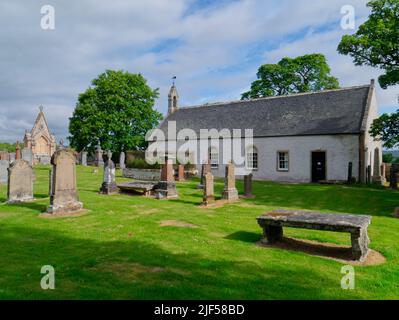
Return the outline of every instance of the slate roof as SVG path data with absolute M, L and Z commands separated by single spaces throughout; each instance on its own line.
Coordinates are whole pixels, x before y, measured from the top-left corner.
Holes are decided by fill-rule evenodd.
M 186 128 L 193 129 L 199 137 L 200 129 L 209 129 L 214 128 L 218 130 L 226 129 L 253 129 L 254 137 L 269 137 L 315 135 L 348 134 L 357 134 L 361 132 L 363 119 L 367 114 L 369 92 L 373 89 L 373 85 L 362 86 L 339 89 L 277 97 L 264 98 L 252 100 L 210 104 L 199 106 L 180 108 L 164 120 L 158 127 L 166 133 L 168 121 L 176 121 L 177 131 Z

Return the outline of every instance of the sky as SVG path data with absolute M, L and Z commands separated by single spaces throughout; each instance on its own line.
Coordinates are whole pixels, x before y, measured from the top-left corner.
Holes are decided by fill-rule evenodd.
M 14 142 L 23 139 L 25 130 L 31 130 L 40 106 L 43 105 L 50 129 L 58 140 L 67 138 L 69 118 L 72 114 L 79 94 L 85 91 L 90 85 L 92 80 L 107 69 L 124 70 L 134 73 L 142 73 L 151 87 L 160 89 L 160 96 L 154 107 L 165 115 L 167 111 L 167 95 L 173 76 L 177 76 L 176 84 L 180 95 L 180 106 L 190 106 L 204 103 L 239 99 L 242 93 L 248 90 L 260 65 L 267 63 L 275 63 L 285 56 L 293 57 L 314 52 L 325 54 L 331 67 L 333 75 L 339 78 L 342 87 L 368 84 L 372 78 L 376 79 L 383 72 L 375 68 L 354 66 L 351 57 L 339 55 L 336 50 L 342 35 L 354 33 L 360 24 L 364 22 L 369 13 L 365 0 L 332 0 L 326 1 L 304 0 L 144 0 L 39 0 L 1 0 L 0 8 L 0 141 Z M 379 113 L 392 112 L 398 108 L 399 85 L 386 90 L 378 89 Z M 41 7 L 50 4 L 55 9 L 55 30 L 45 30 L 41 29 Z M 341 7 L 350 4 L 355 10 L 355 30 L 342 30 L 341 25 Z

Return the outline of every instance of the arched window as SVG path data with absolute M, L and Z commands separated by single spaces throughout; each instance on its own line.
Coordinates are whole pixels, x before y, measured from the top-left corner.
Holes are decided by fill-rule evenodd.
M 209 158 L 212 170 L 213 169 L 217 169 L 219 166 L 219 156 L 218 149 L 215 147 L 211 147 L 209 150 Z
M 177 108 L 177 98 L 175 95 L 173 98 L 173 108 Z
M 247 147 L 246 158 L 246 165 L 247 169 L 253 170 L 257 170 L 258 168 L 258 151 L 256 147 L 252 146 L 248 148 Z

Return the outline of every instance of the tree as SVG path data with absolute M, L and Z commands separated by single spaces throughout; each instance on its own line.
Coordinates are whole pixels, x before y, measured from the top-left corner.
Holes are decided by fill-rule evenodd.
M 295 58 L 284 58 L 276 64 L 266 64 L 261 66 L 258 71 L 257 76 L 258 80 L 254 81 L 251 86 L 251 90 L 242 94 L 242 99 L 251 99 L 264 97 L 285 95 L 295 93 L 308 92 L 339 88 L 339 84 L 338 79 L 330 75 L 330 68 L 324 55 L 320 54 L 309 54 Z
M 68 138 L 72 147 L 79 151 L 84 150 L 93 151 L 99 139 L 103 149 L 115 152 L 131 149 L 142 149 L 146 148 L 145 133 L 157 125 L 163 116 L 153 108 L 155 100 L 158 96 L 158 89 L 154 90 L 149 87 L 141 74 L 133 74 L 128 72 L 108 70 L 92 81 L 92 85 L 83 93 L 79 95 L 77 104 L 72 117 L 70 118 L 69 129 L 70 134 Z
M 339 53 L 353 57 L 356 65 L 367 65 L 380 68 L 385 70 L 385 74 L 379 77 L 379 82 L 382 88 L 386 89 L 389 86 L 399 84 L 399 0 L 376 0 L 368 2 L 367 6 L 371 7 L 372 11 L 367 21 L 359 27 L 358 31 L 353 35 L 344 35 L 338 47 Z
M 393 163 L 394 158 L 392 153 L 385 153 L 387 154 L 383 154 L 383 163 Z
M 378 139 L 384 141 L 384 146 L 387 148 L 393 148 L 399 146 L 399 109 L 396 113 L 390 114 L 383 114 L 379 119 L 375 119 L 371 127 L 370 133 L 373 137 Z

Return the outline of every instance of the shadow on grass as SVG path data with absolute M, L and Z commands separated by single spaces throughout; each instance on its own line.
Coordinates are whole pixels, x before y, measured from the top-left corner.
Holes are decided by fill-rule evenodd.
M 261 236 L 261 232 L 257 233 L 244 231 L 239 231 L 225 237 L 225 239 L 232 240 L 240 241 L 248 243 L 255 243 L 260 240 Z
M 197 254 L 176 254 L 155 244 L 133 239 L 122 241 L 102 241 L 67 237 L 61 233 L 43 229 L 9 227 L 2 228 L 0 235 L 0 255 L 2 259 L 2 289 L 0 297 L 24 299 L 206 299 L 298 299 L 306 297 L 316 299 L 331 298 L 331 291 L 327 298 L 319 284 L 332 288 L 337 285 L 332 279 L 326 278 L 323 272 L 302 264 L 276 266 L 267 264 L 261 266 L 253 262 L 240 259 L 231 260 L 216 256 L 212 260 Z M 55 268 L 57 279 L 57 290 L 45 291 L 40 289 L 40 268 L 44 265 L 51 265 Z M 301 281 L 305 277 L 311 277 L 312 283 Z
M 47 208 L 47 205 L 33 202 L 26 202 L 24 203 L 10 204 L 10 206 L 14 207 L 25 208 L 37 211 L 39 213 L 45 212 Z

